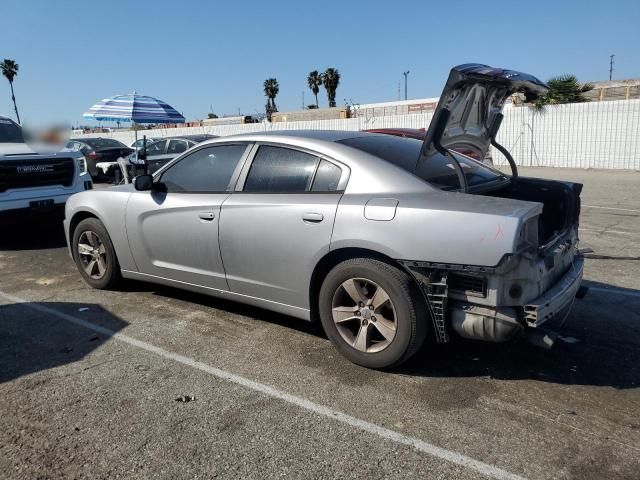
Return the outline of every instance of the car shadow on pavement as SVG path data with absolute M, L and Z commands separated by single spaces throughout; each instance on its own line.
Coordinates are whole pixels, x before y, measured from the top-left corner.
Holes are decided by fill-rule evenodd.
M 616 287 L 611 292 L 591 291 L 584 299 L 575 301 L 572 311 L 563 324 L 548 327 L 561 336 L 550 350 L 541 349 L 522 340 L 516 340 L 502 345 L 454 338 L 448 345 L 428 345 L 402 368 L 404 374 L 432 377 L 485 377 L 507 380 L 532 380 L 569 385 L 607 386 L 619 389 L 640 388 L 640 291 Z M 584 285 L 601 289 L 613 289 L 610 285 L 598 282 L 585 281 Z
M 234 301 L 160 285 L 143 284 L 139 286 L 140 291 L 144 290 L 144 285 L 150 285 L 154 295 L 171 298 L 219 310 L 233 314 L 245 316 L 295 330 L 299 332 L 318 337 L 327 338 L 319 322 L 309 322 L 287 315 Z
M 3 233 L 0 236 L 0 251 L 34 250 L 65 247 L 66 242 L 63 225 L 63 217 L 58 214 L 47 217 L 43 215 L 30 217 L 14 222 L 9 223 L 0 221 L 0 229 Z
M 427 377 L 486 377 L 504 380 L 530 380 L 569 385 L 607 386 L 619 389 L 640 388 L 640 298 L 617 297 L 612 293 L 598 291 L 588 294 L 585 299 L 575 301 L 572 312 L 563 324 L 548 328 L 561 335 L 551 350 L 546 350 L 521 340 L 500 344 L 466 340 L 453 335 L 450 343 L 440 346 L 429 340 L 418 354 L 405 364 L 393 370 L 396 374 Z M 239 303 L 166 287 L 157 287 L 154 294 L 253 318 L 326 339 L 320 323 L 311 323 L 277 313 Z M 597 282 L 584 282 L 589 287 L 607 288 L 611 286 Z M 343 368 L 361 369 L 345 360 L 342 364 Z M 619 292 L 634 292 L 640 294 L 637 290 L 615 288 Z
M 81 360 L 107 342 L 111 335 L 98 332 L 51 314 L 49 310 L 65 313 L 82 321 L 86 321 L 115 333 L 126 327 L 128 323 L 96 304 L 57 302 L 30 302 L 0 305 L 0 371 L 0 384 L 10 381 L 23 376 L 73 363 Z

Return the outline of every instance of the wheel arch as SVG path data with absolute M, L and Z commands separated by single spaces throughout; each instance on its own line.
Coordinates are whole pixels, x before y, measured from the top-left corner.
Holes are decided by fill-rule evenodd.
M 82 210 L 74 213 L 72 217 L 69 222 L 69 226 L 68 237 L 70 240 L 70 244 L 73 237 L 73 235 L 78 224 L 82 221 L 88 218 L 95 218 L 100 221 L 104 224 L 104 223 L 96 213 L 88 210 Z
M 312 273 L 309 285 L 309 295 L 310 317 L 311 321 L 315 322 L 319 321 L 318 305 L 318 296 L 323 279 L 330 270 L 343 261 L 352 258 L 369 258 L 376 259 L 395 266 L 404 271 L 406 270 L 401 264 L 392 258 L 375 250 L 357 247 L 345 247 L 330 251 L 319 260 Z

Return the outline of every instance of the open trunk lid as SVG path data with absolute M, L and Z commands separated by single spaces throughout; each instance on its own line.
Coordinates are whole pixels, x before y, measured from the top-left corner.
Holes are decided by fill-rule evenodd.
M 439 154 L 438 144 L 448 150 L 455 148 L 470 149 L 482 158 L 486 155 L 492 139 L 497 132 L 502 109 L 507 98 L 514 93 L 523 93 L 528 101 L 545 94 L 549 87 L 535 77 L 525 73 L 479 64 L 464 64 L 452 68 L 424 140 L 420 161 L 428 161 L 430 157 Z

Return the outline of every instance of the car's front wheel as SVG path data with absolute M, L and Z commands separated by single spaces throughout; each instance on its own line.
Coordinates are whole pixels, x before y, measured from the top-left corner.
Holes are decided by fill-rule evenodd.
M 97 218 L 88 218 L 81 221 L 74 230 L 72 240 L 72 252 L 74 260 L 81 275 L 90 286 L 97 289 L 113 289 L 121 279 L 120 269 L 113 245 L 105 227 Z
M 382 369 L 397 366 L 415 354 L 424 342 L 427 328 L 426 311 L 420 295 L 408 274 L 397 267 L 381 261 L 369 258 L 353 258 L 338 264 L 327 275 L 319 292 L 319 311 L 324 330 L 339 352 L 354 363 L 370 368 Z

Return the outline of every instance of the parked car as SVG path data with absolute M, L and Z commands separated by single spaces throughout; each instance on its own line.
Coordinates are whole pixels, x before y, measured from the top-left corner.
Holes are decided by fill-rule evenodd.
M 71 139 L 67 144 L 67 148 L 81 152 L 86 159 L 88 171 L 93 179 L 109 175 L 109 170 L 98 168 L 97 163 L 104 163 L 115 162 L 120 158 L 125 158 L 135 151 L 135 150 L 114 139 L 98 137 L 96 138 L 85 138 Z
M 93 188 L 91 178 L 87 172 L 85 160 L 80 152 L 58 151 L 49 146 L 42 145 L 36 150 L 25 142 L 21 126 L 6 117 L 0 117 L 0 215 L 4 221 L 9 217 L 20 218 L 28 214 L 39 213 L 48 214 L 55 210 L 61 214 L 65 202 L 70 195 Z
M 426 130 L 424 128 L 420 129 L 404 128 L 381 128 L 379 129 L 372 129 L 364 130 L 362 131 L 373 133 L 378 133 L 403 137 L 412 138 L 419 140 L 423 140 L 426 134 Z M 480 152 L 474 151 L 473 149 L 457 146 L 459 147 L 452 147 L 452 150 L 475 159 L 477 160 L 481 160 Z M 493 160 L 489 149 L 484 155 L 483 162 L 489 165 L 493 165 Z
M 84 281 L 97 289 L 113 288 L 122 277 L 154 282 L 252 304 L 306 320 L 319 320 L 338 351 L 355 363 L 373 368 L 388 368 L 404 362 L 419 349 L 429 331 L 437 342 L 447 342 L 453 333 L 472 339 L 501 342 L 520 336 L 548 339 L 540 328 L 567 315 L 581 284 L 583 259 L 577 250 L 581 184 L 520 177 L 509 153 L 495 142 L 503 99 L 517 91 L 532 99 L 546 91 L 545 85 L 531 75 L 473 64 L 453 68 L 424 141 L 374 133 L 337 131 L 276 131 L 220 138 L 200 144 L 151 175 L 139 175 L 133 184 L 73 196 L 67 204 L 65 226 L 70 252 Z M 463 141 L 484 153 L 492 142 L 508 156 L 512 171 L 510 177 L 448 148 Z M 469 116 L 470 101 L 486 107 Z
M 213 135 L 204 134 L 200 135 L 189 135 L 160 139 L 147 144 L 146 154 L 139 149 L 137 153 L 129 156 L 127 159 L 131 164 L 141 164 L 145 159 L 148 167 L 148 173 L 153 173 L 170 161 L 194 146 L 200 143 L 217 137 Z

